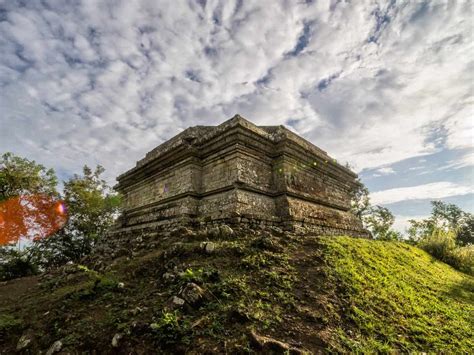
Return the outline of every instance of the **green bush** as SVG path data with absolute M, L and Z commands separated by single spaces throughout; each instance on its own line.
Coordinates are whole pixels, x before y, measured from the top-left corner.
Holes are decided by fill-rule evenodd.
M 453 250 L 453 256 L 455 263 L 453 266 L 460 270 L 469 274 L 474 275 L 474 245 L 466 245 L 468 246 L 458 247 Z
M 14 317 L 8 314 L 0 314 L 0 342 L 5 338 L 11 333 L 22 329 L 20 329 L 22 326 L 22 322 Z
M 0 281 L 4 281 L 13 279 L 21 277 L 33 275 L 38 273 L 38 267 L 31 260 L 29 256 L 26 252 L 17 250 L 13 248 L 7 247 L 0 247 Z
M 456 239 L 457 235 L 456 231 L 450 230 L 445 230 L 441 228 L 435 228 L 431 234 L 420 241 L 419 247 L 423 249 L 436 258 L 462 271 L 470 274 L 474 274 L 474 246 L 470 245 L 466 246 L 458 246 L 456 243 Z
M 455 232 L 450 230 L 446 231 L 437 227 L 430 235 L 424 238 L 420 241 L 419 246 L 433 256 L 442 261 L 448 263 L 450 262 L 452 252 L 456 246 L 455 240 L 456 236 Z
M 170 345 L 178 343 L 189 343 L 189 336 L 191 333 L 191 327 L 188 321 L 183 320 L 179 315 L 178 311 L 170 312 L 163 311 L 162 315 L 157 319 L 157 322 L 150 324 L 150 326 L 159 342 L 164 345 Z

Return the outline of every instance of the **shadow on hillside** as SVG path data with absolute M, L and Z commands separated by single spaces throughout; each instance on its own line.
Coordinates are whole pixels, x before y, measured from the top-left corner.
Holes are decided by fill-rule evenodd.
M 449 296 L 463 302 L 467 302 L 474 305 L 474 278 L 470 277 L 471 278 L 465 277 L 462 281 L 457 283 L 452 286 L 448 293 Z

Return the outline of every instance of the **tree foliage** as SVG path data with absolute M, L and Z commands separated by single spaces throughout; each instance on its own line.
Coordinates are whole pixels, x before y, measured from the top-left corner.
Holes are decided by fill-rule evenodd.
M 474 216 L 472 213 L 468 213 L 457 230 L 457 234 L 456 239 L 458 244 L 464 246 L 470 245 L 474 245 Z
M 397 240 L 401 238 L 401 234 L 393 230 L 392 227 L 395 219 L 392 213 L 386 208 L 378 205 L 374 206 L 371 205 L 370 200 L 369 191 L 365 185 L 358 178 L 356 188 L 351 193 L 351 212 L 357 216 L 362 221 L 365 228 L 369 230 L 373 237 L 373 238 L 383 240 Z
M 368 213 L 364 214 L 363 220 L 366 227 L 371 233 L 375 239 L 386 240 L 397 240 L 401 238 L 400 234 L 392 229 L 393 224 L 395 220 L 394 216 L 387 208 L 379 206 L 374 206 L 369 208 Z
M 370 205 L 369 191 L 365 185 L 357 178 L 357 184 L 355 188 L 351 192 L 351 209 L 352 213 L 356 215 L 360 219 L 369 211 Z
M 410 225 L 408 229 L 409 238 L 414 242 L 418 242 L 432 235 L 436 230 L 453 231 L 455 234 L 455 243 L 462 246 L 474 244 L 474 215 L 464 211 L 454 204 L 442 202 L 443 201 L 431 201 L 432 209 L 431 214 L 428 218 L 420 220 L 409 220 Z
M 37 194 L 52 196 L 59 196 L 56 188 L 57 184 L 57 178 L 53 169 L 47 169 L 42 165 L 30 160 L 16 156 L 11 153 L 4 153 L 0 159 L 0 202 L 4 201 L 12 197 Z
M 57 266 L 69 261 L 76 261 L 89 254 L 98 240 L 105 235 L 117 216 L 120 203 L 120 196 L 113 192 L 101 175 L 104 171 L 103 167 L 99 166 L 93 172 L 89 167 L 84 166 L 82 176 L 76 175 L 64 183 L 64 200 L 68 209 L 69 219 L 65 227 L 53 237 L 36 240 L 32 251 L 35 255 L 34 260 L 43 267 Z
M 417 245 L 438 259 L 464 272 L 469 273 L 474 275 L 474 218 L 473 214 L 464 211 L 454 204 L 447 203 L 440 201 L 432 201 L 432 210 L 431 214 L 428 218 L 420 220 L 409 220 L 410 226 L 408 229 L 409 238 L 412 243 Z
M 59 193 L 56 188 L 57 179 L 54 171 L 27 159 L 6 152 L 0 161 L 0 234 L 5 240 L 0 249 L 0 278 L 9 278 L 31 274 L 37 270 L 60 265 L 70 261 L 76 261 L 89 253 L 97 241 L 105 235 L 118 213 L 120 198 L 101 177 L 105 170 L 99 165 L 94 171 L 85 165 L 82 175 L 75 175 L 64 183 L 63 193 Z M 55 200 L 63 199 L 69 219 L 60 225 L 52 208 L 56 208 Z M 32 240 L 28 246 L 20 250 L 16 250 L 5 241 L 15 243 L 15 239 L 24 238 Z

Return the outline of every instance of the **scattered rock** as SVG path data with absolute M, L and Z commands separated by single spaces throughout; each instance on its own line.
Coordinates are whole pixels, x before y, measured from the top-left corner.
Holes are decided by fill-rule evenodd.
M 264 235 L 260 237 L 259 237 L 252 242 L 252 246 L 265 250 L 271 251 L 274 252 L 282 252 L 283 248 L 274 241 L 270 236 Z
M 217 238 L 220 236 L 220 230 L 218 226 L 213 227 L 208 229 L 208 234 L 210 237 Z
M 224 224 L 219 227 L 220 233 L 220 235 L 224 238 L 228 238 L 232 236 L 233 236 L 234 232 L 232 229 L 232 228 L 225 224 Z
M 171 231 L 171 235 L 181 237 L 190 237 L 195 235 L 195 232 L 187 227 L 182 226 L 180 227 L 175 229 Z
M 111 253 L 112 258 L 124 256 L 130 256 L 132 252 L 129 248 L 126 248 L 122 247 L 116 251 Z
M 163 280 L 166 281 L 173 281 L 176 277 L 176 275 L 170 272 L 165 272 L 162 276 Z
M 207 254 L 211 254 L 215 251 L 216 247 L 216 244 L 212 242 L 202 242 L 200 246 Z
M 125 285 L 123 282 L 119 282 L 117 285 L 117 286 L 119 289 L 123 289 L 125 286 Z
M 171 259 L 182 254 L 185 250 L 184 244 L 181 242 L 175 242 L 177 243 L 173 243 L 163 254 L 163 259 L 166 261 Z
M 269 229 L 277 236 L 282 236 L 284 235 L 284 231 L 280 228 L 275 226 L 271 226 Z
M 16 350 L 19 351 L 25 349 L 30 346 L 30 345 L 32 341 L 33 340 L 31 335 L 29 334 L 25 334 L 21 336 L 17 344 Z
M 136 315 L 142 312 L 146 309 L 148 308 L 146 307 L 137 307 L 139 306 L 135 307 L 132 311 L 131 309 L 130 313 L 135 316 Z
M 112 339 L 112 343 L 111 341 L 112 347 L 113 347 L 117 348 L 119 345 L 119 343 L 123 336 L 121 333 L 116 333 Z
M 165 307 L 170 310 L 174 310 L 175 309 L 180 308 L 185 304 L 185 300 L 181 298 L 176 296 L 172 296 L 166 303 Z
M 60 351 L 62 348 L 63 343 L 59 340 L 53 343 L 46 353 L 46 355 L 51 355 L 55 353 Z
M 73 264 L 66 264 L 68 265 L 64 266 L 62 272 L 64 275 L 73 274 L 77 273 L 79 269 Z
M 201 287 L 194 283 L 188 283 L 181 292 L 180 294 L 181 296 L 188 304 L 192 305 L 196 305 L 200 303 L 203 299 L 205 295 L 205 292 Z
M 306 354 L 303 350 L 292 347 L 288 344 L 278 340 L 269 337 L 257 335 L 254 330 L 250 330 L 249 339 L 252 345 L 256 348 L 260 350 L 264 353 L 287 354 Z
M 208 231 L 206 227 L 203 228 L 197 231 L 196 236 L 197 238 L 202 239 L 206 238 L 208 234 Z
M 177 266 L 175 261 L 174 260 L 170 260 L 166 262 L 164 266 L 166 270 L 170 270 L 175 271 L 177 270 Z

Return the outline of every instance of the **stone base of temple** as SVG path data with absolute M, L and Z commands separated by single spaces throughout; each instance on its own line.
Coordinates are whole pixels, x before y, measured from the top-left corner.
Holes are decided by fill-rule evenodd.
M 218 226 L 227 225 L 233 228 L 247 229 L 250 231 L 256 229 L 266 229 L 274 227 L 298 235 L 312 235 L 331 236 L 344 235 L 356 237 L 371 238 L 368 231 L 357 225 L 357 228 L 351 228 L 348 224 L 346 229 L 344 224 L 331 225 L 325 220 L 318 220 L 305 218 L 295 219 L 271 217 L 260 215 L 244 214 L 224 217 L 206 218 L 200 218 L 188 216 L 182 216 L 132 225 L 123 225 L 124 220 L 119 220 L 116 226 L 110 233 L 113 235 L 133 233 L 131 234 L 159 234 L 184 227 L 200 230 L 212 228 Z

